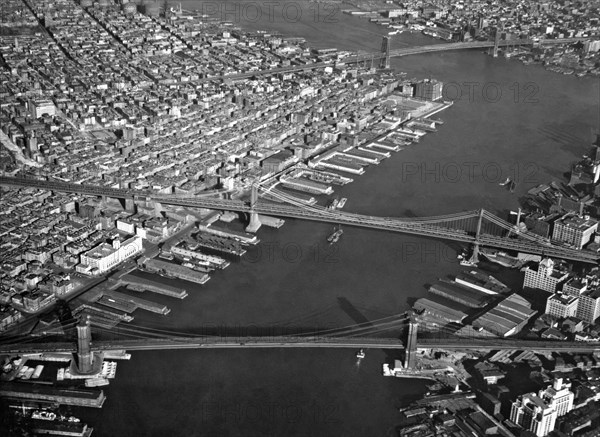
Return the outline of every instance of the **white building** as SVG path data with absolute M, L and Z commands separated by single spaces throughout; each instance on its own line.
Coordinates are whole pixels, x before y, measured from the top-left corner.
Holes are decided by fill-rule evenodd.
M 53 102 L 49 100 L 36 100 L 30 102 L 30 110 L 32 117 L 36 119 L 40 117 L 45 114 L 52 116 L 56 115 L 56 108 Z
M 525 275 L 523 287 L 526 288 L 534 288 L 544 290 L 553 293 L 557 292 L 558 285 L 565 281 L 569 277 L 569 273 L 555 268 L 555 263 L 550 258 L 546 258 L 539 262 L 537 270 L 534 270 L 528 267 L 525 270 Z
M 510 420 L 524 429 L 532 432 L 539 437 L 543 437 L 554 430 L 557 416 L 557 412 L 555 408 L 533 393 L 520 395 L 513 403 L 511 410 Z
M 557 318 L 565 318 L 575 316 L 577 312 L 579 298 L 571 295 L 560 293 L 553 293 L 547 300 L 545 313 Z
M 556 410 L 557 417 L 563 416 L 573 409 L 574 393 L 570 391 L 571 383 L 564 383 L 563 378 L 556 378 L 551 386 L 548 386 L 546 389 L 539 392 L 539 397 Z
M 578 297 L 578 301 L 576 317 L 587 323 L 593 324 L 600 316 L 600 281 L 598 277 L 594 275 L 591 275 L 582 279 L 574 278 L 566 283 L 563 288 L 563 293 Z
M 592 236 L 598 227 L 598 222 L 592 219 L 588 216 L 583 216 L 573 215 L 569 213 L 565 215 L 554 223 L 552 238 L 554 240 L 570 244 L 576 248 L 581 249 L 590 241 Z
M 93 275 L 101 274 L 111 269 L 120 263 L 142 251 L 142 240 L 139 236 L 135 235 L 122 242 L 116 238 L 111 245 L 107 243 L 102 243 L 88 251 L 80 256 L 80 263 L 76 268 L 78 272 Z
M 579 297 L 579 301 L 576 316 L 585 322 L 592 324 L 600 317 L 600 289 L 595 289 L 583 294 Z

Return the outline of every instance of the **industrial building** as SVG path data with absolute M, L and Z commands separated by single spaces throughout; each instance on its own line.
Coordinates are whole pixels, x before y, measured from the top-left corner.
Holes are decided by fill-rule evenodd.
M 472 322 L 473 327 L 484 330 L 503 337 L 509 336 L 518 333 L 535 313 L 528 301 L 521 297 L 515 294 L 511 294 L 492 309 Z

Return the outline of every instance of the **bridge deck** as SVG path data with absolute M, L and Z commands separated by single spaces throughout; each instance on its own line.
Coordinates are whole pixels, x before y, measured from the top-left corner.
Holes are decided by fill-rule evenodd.
M 475 243 L 475 236 L 456 226 L 456 228 L 450 228 L 447 223 L 453 219 L 459 221 L 473 216 L 472 211 L 441 217 L 425 217 L 409 218 L 377 217 L 338 211 L 319 210 L 315 208 L 306 208 L 285 204 L 259 202 L 252 207 L 244 201 L 214 198 L 182 198 L 173 196 L 159 195 L 134 190 L 116 189 L 83 185 L 54 181 L 44 181 L 33 179 L 23 179 L 0 177 L 0 185 L 19 186 L 30 186 L 58 191 L 75 192 L 83 194 L 124 198 L 145 197 L 164 204 L 219 210 L 243 212 L 255 212 L 260 214 L 332 223 L 404 233 L 428 237 L 445 239 L 467 243 Z M 542 244 L 528 236 L 529 240 L 482 234 L 479 240 L 480 245 L 528 253 L 532 253 L 583 262 L 596 263 L 600 257 L 597 253 L 587 252 L 550 244 Z

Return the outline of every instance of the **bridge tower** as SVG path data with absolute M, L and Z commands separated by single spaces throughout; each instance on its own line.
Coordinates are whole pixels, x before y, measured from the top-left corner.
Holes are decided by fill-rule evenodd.
M 496 29 L 494 43 L 493 52 L 493 56 L 495 59 L 498 55 L 498 52 L 499 44 L 501 33 L 501 27 L 497 26 Z
M 254 211 L 258 198 L 258 183 L 256 180 L 252 185 L 251 191 L 250 206 L 250 211 L 249 213 L 250 217 L 250 221 L 248 226 L 247 226 L 245 231 L 255 233 L 261 227 L 261 223 L 258 214 Z
M 415 358 L 417 351 L 417 341 L 418 323 L 416 320 L 414 313 L 410 313 L 409 326 L 407 342 L 405 349 L 405 357 L 404 368 L 408 370 L 413 368 L 415 363 Z
M 91 329 L 89 316 L 82 317 L 79 323 L 76 327 L 77 331 L 77 342 L 76 363 L 74 359 L 71 365 L 70 372 L 74 375 L 92 375 L 100 372 L 103 359 L 101 353 L 95 353 L 91 351 L 91 342 L 92 338 L 91 333 Z
M 383 56 L 381 59 L 380 64 L 380 68 L 383 69 L 389 69 L 390 67 L 390 40 L 389 36 L 384 36 L 382 40 L 381 51 L 381 52 Z
M 479 246 L 480 236 L 482 226 L 483 216 L 484 211 L 482 208 L 479 213 L 478 221 L 476 231 L 475 240 L 473 248 L 473 252 L 471 257 L 470 260 L 471 262 L 476 263 L 478 262 Z

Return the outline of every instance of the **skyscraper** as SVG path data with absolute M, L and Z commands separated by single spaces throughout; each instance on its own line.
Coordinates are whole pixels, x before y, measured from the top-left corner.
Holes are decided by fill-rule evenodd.
M 573 409 L 574 393 L 570 391 L 571 383 L 565 383 L 562 378 L 556 378 L 551 386 L 548 386 L 546 389 L 539 392 L 539 397 L 542 399 L 556 410 L 557 417 L 563 416 Z
M 554 429 L 557 416 L 557 412 L 554 406 L 550 405 L 545 401 L 533 393 L 520 395 L 513 403 L 511 409 L 510 420 L 526 430 L 533 432 L 536 436 L 541 437 L 545 436 Z

